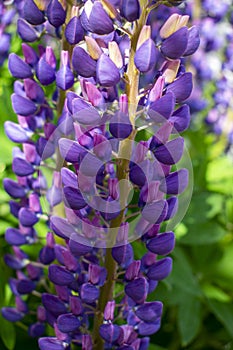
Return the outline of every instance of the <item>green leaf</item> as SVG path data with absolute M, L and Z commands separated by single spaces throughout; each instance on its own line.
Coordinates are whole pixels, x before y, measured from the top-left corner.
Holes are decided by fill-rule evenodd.
M 216 261 L 214 265 L 213 265 L 211 278 L 218 279 L 222 280 L 229 281 L 229 286 L 230 290 L 232 290 L 233 280 L 233 272 L 232 274 L 233 268 L 233 258 L 232 260 L 233 252 L 233 242 L 231 241 L 226 241 L 224 245 L 223 246 L 224 250 L 223 251 L 222 257 Z
M 223 195 L 207 192 L 202 192 L 204 193 L 200 193 L 193 195 L 190 206 L 187 213 L 185 220 L 184 219 L 185 223 L 190 225 L 195 223 L 195 225 L 197 221 L 198 223 L 205 222 L 210 219 L 212 218 L 219 213 L 221 213 L 223 209 L 223 203 L 224 199 Z
M 214 299 L 221 302 L 229 302 L 231 301 L 231 297 L 221 289 L 218 287 L 211 284 L 206 284 L 202 286 L 202 289 L 205 295 L 210 299 Z
M 233 180 L 232 182 L 233 175 L 233 168 L 232 161 L 230 157 L 224 156 L 222 156 L 218 158 L 209 163 L 207 170 L 206 176 L 208 184 L 208 189 L 212 190 L 213 191 L 220 192 L 228 195 L 233 193 Z
M 183 346 L 185 346 L 191 342 L 196 336 L 200 328 L 202 318 L 201 315 L 201 305 L 200 301 L 196 298 L 186 294 L 183 294 L 183 298 L 181 303 L 178 308 L 178 325 L 181 337 L 181 342 Z
M 202 292 L 197 279 L 193 272 L 189 262 L 187 258 L 181 248 L 176 247 L 176 248 L 173 254 L 174 258 L 173 269 L 171 274 L 167 279 L 167 281 L 173 285 L 179 290 L 191 295 L 195 296 L 200 297 L 202 296 Z
M 154 344 L 150 344 L 148 350 L 166 350 L 166 349 L 160 346 Z
M 13 324 L 8 321 L 6 321 L 1 315 L 0 317 L 0 330 L 1 338 L 4 344 L 8 350 L 13 350 L 15 346 L 16 340 L 15 328 L 14 328 Z
M 215 220 L 211 221 L 200 224 L 196 222 L 195 225 L 189 226 L 190 225 L 187 226 L 188 230 L 188 234 L 182 237 L 179 241 L 180 243 L 190 245 L 199 245 L 212 244 L 218 242 L 223 238 L 226 233 L 226 231 L 218 224 L 217 224 Z
M 215 315 L 218 320 L 223 324 L 233 339 L 233 303 L 223 303 L 219 301 L 210 299 L 208 302 L 210 307 L 210 308 Z
M 0 120 L 0 137 L 1 141 L 4 146 L 3 150 L 0 154 L 0 163 L 5 164 L 10 164 L 12 160 L 12 149 L 14 144 L 9 140 L 5 134 L 3 125 L 6 120 L 15 120 L 16 118 L 11 106 L 11 97 L 10 99 L 11 93 L 11 89 L 7 88 L 4 84 L 1 91 L 0 89 L 0 103 L 1 107 Z

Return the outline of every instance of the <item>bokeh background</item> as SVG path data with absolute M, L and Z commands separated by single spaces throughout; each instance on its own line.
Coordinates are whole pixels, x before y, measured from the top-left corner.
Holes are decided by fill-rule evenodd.
M 232 0 L 191 0 L 178 9 L 169 9 L 164 7 L 150 20 L 155 22 L 168 17 L 171 12 L 185 12 L 191 15 L 191 21 L 200 28 L 201 38 L 200 48 L 191 60 L 184 62 L 194 74 L 194 90 L 189 102 L 192 112 L 192 123 L 190 129 L 183 134 L 192 161 L 194 180 L 193 196 L 188 210 L 182 222 L 175 229 L 177 240 L 175 249 L 173 253 L 174 265 L 171 275 L 158 286 L 151 298 L 163 301 L 165 306 L 161 330 L 152 337 L 150 350 L 178 350 L 182 349 L 193 350 L 233 350 L 233 4 Z M 4 265 L 3 256 L 10 249 L 4 239 L 4 233 L 7 227 L 16 225 L 15 219 L 9 214 L 8 197 L 2 187 L 3 177 L 13 177 L 11 166 L 13 144 L 5 137 L 3 125 L 6 120 L 17 121 L 10 104 L 13 85 L 13 80 L 7 69 L 7 52 L 3 52 L 0 33 L 0 141 L 0 306 L 11 305 L 13 299 L 8 284 L 8 279 L 13 273 Z M 37 340 L 28 337 L 27 328 L 19 322 L 13 325 L 0 317 L 0 350 L 37 349 Z M 14 22 L 8 26 L 6 31 L 11 34 L 10 52 L 20 53 L 21 45 L 19 38 L 15 36 L 15 26 Z M 141 245 L 135 243 L 138 259 L 144 252 Z M 43 234 L 43 226 L 38 228 Z

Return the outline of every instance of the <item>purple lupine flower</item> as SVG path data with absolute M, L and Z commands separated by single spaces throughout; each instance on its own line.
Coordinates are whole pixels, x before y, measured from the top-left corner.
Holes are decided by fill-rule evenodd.
M 31 25 L 25 20 L 21 18 L 19 18 L 17 22 L 17 31 L 22 40 L 26 42 L 33 42 L 37 40 L 39 36 L 39 34 L 33 26 Z
M 53 26 L 56 28 L 60 26 L 65 22 L 66 16 L 66 12 L 63 7 L 61 3 L 57 0 L 50 0 L 50 1 L 47 8 L 47 14 L 48 20 L 52 26 Z
M 39 9 L 33 0 L 26 0 L 25 3 L 23 10 L 23 18 L 28 22 L 31 24 L 36 25 L 42 24 L 45 20 L 43 12 L 39 10 Z
M 23 79 L 28 78 L 32 76 L 32 72 L 31 67 L 18 56 L 16 54 L 12 53 L 11 53 L 9 57 L 9 61 L 8 64 L 9 70 L 13 77 Z
M 21 296 L 42 293 L 41 303 L 29 329 L 29 334 L 34 337 L 41 337 L 38 342 L 40 349 L 56 350 L 69 349 L 75 343 L 88 350 L 94 347 L 116 347 L 120 349 L 147 349 L 149 342 L 148 336 L 158 331 L 161 323 L 162 305 L 159 301 L 148 301 L 149 294 L 154 291 L 159 281 L 168 276 L 172 266 L 172 258 L 163 256 L 169 254 L 174 247 L 174 232 L 160 232 L 162 223 L 174 216 L 178 205 L 176 195 L 184 191 L 188 181 L 188 172 L 184 169 L 176 170 L 175 165 L 182 157 L 184 143 L 181 137 L 172 135 L 187 128 L 190 120 L 189 106 L 179 106 L 191 93 L 192 79 L 181 64 L 180 58 L 195 51 L 198 45 L 198 34 L 196 29 L 187 29 L 187 16 L 174 15 L 160 30 L 160 35 L 152 33 L 138 1 L 94 1 L 87 0 L 82 9 L 56 0 L 42 3 L 27 1 L 23 17 L 18 18 L 18 34 L 27 42 L 39 40 L 38 50 L 24 43 L 22 47 L 24 59 L 14 54 L 10 55 L 9 68 L 16 80 L 11 101 L 19 123 L 6 122 L 5 127 L 8 138 L 23 145 L 13 150 L 13 170 L 17 180 L 4 179 L 4 188 L 13 199 L 10 204 L 12 214 L 17 218 L 20 226 L 6 229 L 6 239 L 13 249 L 13 253 L 5 256 L 5 263 L 17 273 L 9 282 L 15 298 L 15 307 L 5 307 L 2 312 L 5 318 L 14 321 L 22 320 L 28 312 L 28 307 Z M 135 260 L 132 240 L 139 238 L 148 250 L 141 259 Z M 124 295 L 119 305 L 112 292 L 119 277 Z M 136 140 L 140 136 L 139 127 L 146 128 L 153 124 L 151 138 Z M 39 245 L 38 257 L 24 253 L 27 244 Z M 37 237 L 36 224 L 44 222 L 44 237 Z M 46 337 L 46 323 L 54 328 L 55 337 Z M 134 230 L 129 229 L 135 217 L 138 221 Z M 46 183 L 45 175 L 50 168 L 53 172 Z M 152 83 L 147 85 L 143 81 L 151 74 Z M 140 26 L 126 25 L 139 19 Z M 94 332 L 92 321 L 100 327 Z M 121 324 L 117 322 L 117 315 L 122 315 Z M 139 99 L 139 88 L 144 98 Z M 136 42 L 131 43 L 131 33 Z

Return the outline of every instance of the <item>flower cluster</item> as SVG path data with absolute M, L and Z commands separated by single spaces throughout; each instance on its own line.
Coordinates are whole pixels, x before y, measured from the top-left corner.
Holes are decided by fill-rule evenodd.
M 201 42 L 198 51 L 187 60 L 183 60 L 183 64 L 187 65 L 191 70 L 194 76 L 194 87 L 191 96 L 187 102 L 193 115 L 197 114 L 202 117 L 209 130 L 226 139 L 226 150 L 232 143 L 232 83 L 233 79 L 232 74 L 232 40 L 233 36 L 232 25 L 233 21 L 232 14 L 232 3 L 228 0 L 218 2 L 214 0 L 202 0 L 198 6 L 193 0 L 189 0 L 177 9 L 161 6 L 158 11 L 150 13 L 150 22 L 154 36 L 156 36 L 160 24 L 175 12 L 189 15 L 193 24 L 197 27 L 201 37 Z M 199 116 L 197 123 L 201 120 Z
M 10 6 L 9 4 L 2 2 L 0 4 L 0 67 L 1 67 L 8 56 L 9 50 L 10 50 L 11 40 L 12 34 L 9 28 L 12 23 L 13 20 L 17 13 L 17 12 L 21 10 L 21 5 L 22 1 L 18 0 L 20 1 L 15 1 L 15 2 L 14 6 Z
M 175 167 L 183 155 L 184 139 L 178 134 L 188 128 L 190 120 L 189 106 L 183 103 L 192 92 L 192 76 L 181 63 L 181 58 L 193 54 L 199 46 L 199 35 L 196 27 L 187 28 L 188 17 L 175 13 L 158 29 L 155 37 L 147 18 L 149 11 L 156 11 L 158 4 L 146 2 L 141 9 L 138 1 L 88 1 L 78 6 L 71 6 L 70 2 L 26 0 L 22 17 L 18 18 L 17 30 L 22 40 L 28 42 L 22 44 L 23 59 L 12 52 L 9 57 L 9 70 L 15 79 L 12 105 L 19 123 L 5 122 L 5 132 L 11 140 L 23 146 L 14 148 L 12 168 L 18 179 L 4 179 L 4 188 L 11 197 L 10 205 L 11 213 L 18 219 L 19 227 L 6 230 L 6 240 L 13 248 L 13 253 L 5 256 L 5 263 L 16 271 L 16 277 L 10 280 L 10 286 L 15 298 L 15 307 L 4 307 L 1 314 L 10 321 L 17 322 L 30 312 L 30 296 L 41 298 L 36 321 L 29 326 L 29 334 L 39 338 L 39 348 L 49 350 L 69 349 L 72 343 L 85 349 L 148 349 L 149 337 L 160 328 L 162 305 L 159 301 L 146 301 L 149 294 L 155 290 L 158 282 L 168 276 L 172 267 L 172 258 L 167 256 L 175 246 L 174 232 L 166 230 L 166 221 L 174 217 L 178 209 L 178 196 L 188 185 L 188 170 Z M 135 239 L 144 246 L 145 254 L 137 260 L 133 247 Z M 35 260 L 25 252 L 27 244 L 41 247 Z M 39 237 L 35 227 L 40 220 L 47 224 L 46 237 Z M 54 336 L 46 337 L 44 324 L 49 324 L 54 330 Z M 40 40 L 46 43 L 35 49 L 27 43 Z M 180 1 L 165 1 L 165 5 L 178 5 Z M 49 171 L 53 175 L 46 178 Z
M 225 0 L 215 8 L 213 1 L 203 1 L 203 13 L 201 13 L 201 20 L 199 24 L 200 31 L 202 35 L 202 41 L 199 52 L 192 58 L 192 63 L 196 70 L 196 85 L 206 96 L 211 81 L 214 86 L 214 90 L 212 96 L 212 102 L 203 101 L 201 105 L 206 107 L 206 121 L 212 131 L 219 135 L 225 135 L 229 144 L 233 142 L 232 110 L 233 106 L 231 97 L 233 92 L 232 57 L 231 53 L 233 40 L 232 18 L 230 18 L 233 8 L 231 2 Z M 193 108 L 196 100 L 194 92 L 194 97 L 191 100 Z M 197 91 L 196 96 L 199 96 Z

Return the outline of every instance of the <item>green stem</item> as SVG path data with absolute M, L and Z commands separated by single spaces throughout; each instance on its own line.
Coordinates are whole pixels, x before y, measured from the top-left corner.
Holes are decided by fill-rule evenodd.
M 140 33 L 143 27 L 146 23 L 147 17 L 149 12 L 147 8 L 147 1 L 145 4 L 145 0 L 142 0 L 141 6 L 142 12 L 140 17 L 134 27 L 134 31 L 131 38 L 131 44 L 128 68 L 126 74 L 126 92 L 128 99 L 128 111 L 130 120 L 134 129 L 135 125 L 135 118 L 138 102 L 138 97 L 139 77 L 140 73 L 137 69 L 134 63 L 134 58 Z M 103 340 L 99 333 L 99 328 L 103 322 L 103 313 L 107 302 L 113 299 L 114 288 L 117 275 L 117 264 L 112 256 L 112 248 L 106 248 L 105 263 L 105 267 L 107 271 L 107 279 L 104 285 L 100 290 L 100 295 L 97 308 L 94 319 L 93 339 L 94 343 L 94 350 L 102 350 L 104 346 Z M 117 177 L 119 181 L 124 180 L 128 180 L 129 172 L 129 161 L 132 151 L 132 146 L 136 133 L 135 128 L 127 140 L 120 141 L 119 160 L 117 168 Z M 111 236 L 113 236 L 113 244 L 119 227 L 124 220 L 124 208 L 118 216 L 112 221 L 110 226 L 111 230 Z M 125 196 L 123 188 L 119 196 Z

